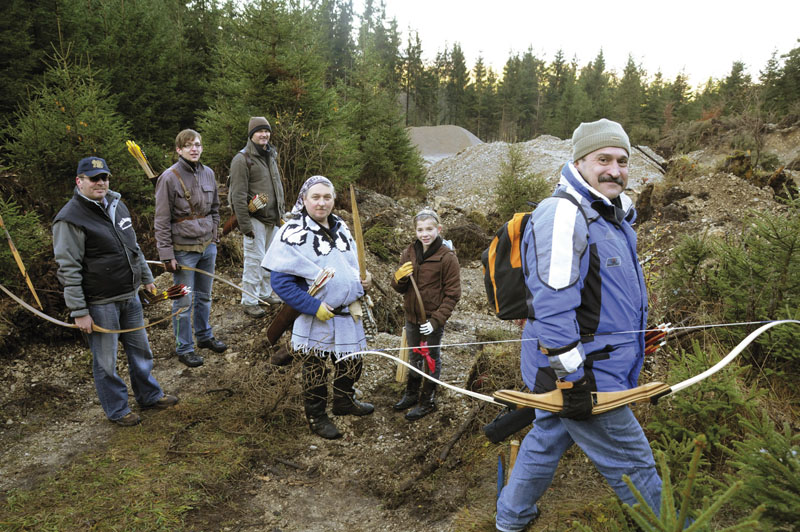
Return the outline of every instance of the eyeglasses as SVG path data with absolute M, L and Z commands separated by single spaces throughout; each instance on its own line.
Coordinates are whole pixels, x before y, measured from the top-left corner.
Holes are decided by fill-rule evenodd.
M 109 179 L 109 174 L 101 173 L 93 176 L 83 176 L 85 177 L 91 181 L 91 182 L 96 183 L 102 180 L 103 181 L 108 181 Z
M 184 144 L 183 148 L 186 149 L 190 149 L 193 147 L 198 149 L 202 148 L 202 144 L 200 143 L 186 143 L 188 144 Z

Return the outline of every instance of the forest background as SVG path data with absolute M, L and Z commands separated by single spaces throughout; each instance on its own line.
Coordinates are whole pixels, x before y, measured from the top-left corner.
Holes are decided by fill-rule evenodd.
M 157 0 L 55 0 L 34 3 L 12 0 L 1 6 L 0 113 L 2 117 L 0 163 L 20 178 L 46 218 L 69 197 L 76 161 L 90 154 L 106 157 L 115 176 L 115 185 L 145 218 L 152 208 L 152 194 L 139 194 L 150 186 L 125 149 L 125 140 L 133 139 L 143 147 L 158 172 L 174 160 L 173 140 L 178 131 L 191 126 L 204 135 L 204 160 L 223 182 L 232 155 L 245 144 L 247 117 L 264 114 L 273 125 L 273 138 L 289 190 L 296 190 L 305 177 L 318 173 L 385 193 L 413 192 L 425 177 L 421 163 L 404 133 L 404 127 L 449 124 L 461 125 L 485 141 L 520 142 L 548 133 L 565 139 L 580 122 L 606 117 L 622 122 L 635 144 L 651 144 L 685 129 L 677 125 L 729 118 L 772 122 L 800 115 L 800 46 L 780 55 L 777 50 L 753 80 L 742 62 L 734 62 L 726 79 L 711 79 L 694 90 L 683 73 L 670 80 L 635 63 L 631 55 L 622 73 L 607 70 L 602 48 L 592 62 L 581 66 L 558 51 L 549 63 L 528 52 L 510 55 L 501 73 L 485 66 L 480 56 L 473 66 L 467 65 L 459 43 L 437 53 L 434 62 L 423 62 L 423 44 L 414 32 L 402 36 L 395 20 L 387 20 L 383 7 L 370 0 L 361 14 L 353 13 L 352 2 L 342 0 L 238 2 Z M 758 149 L 757 135 L 741 139 L 742 149 Z M 671 143 L 673 149 L 690 150 L 691 137 Z M 5 182 L 3 196 L 14 195 Z

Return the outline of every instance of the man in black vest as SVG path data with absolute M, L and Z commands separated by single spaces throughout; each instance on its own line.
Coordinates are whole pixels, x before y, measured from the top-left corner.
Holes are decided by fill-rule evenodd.
M 144 328 L 123 333 L 93 333 L 93 324 L 113 331 L 142 327 L 144 323 L 142 307 L 137 294 L 140 285 L 151 291 L 155 291 L 154 280 L 136 240 L 130 214 L 119 193 L 109 190 L 110 172 L 104 158 L 88 157 L 79 161 L 74 195 L 55 217 L 53 227 L 54 255 L 59 266 L 57 276 L 64 288 L 65 301 L 78 328 L 87 335 L 93 358 L 93 374 L 98 397 L 108 419 L 122 426 L 137 425 L 142 419 L 129 408 L 127 387 L 116 371 L 118 341 L 122 342 L 127 356 L 131 383 L 136 401 L 143 407 L 167 408 L 179 402 L 177 396 L 165 395 L 152 373 L 153 356 Z

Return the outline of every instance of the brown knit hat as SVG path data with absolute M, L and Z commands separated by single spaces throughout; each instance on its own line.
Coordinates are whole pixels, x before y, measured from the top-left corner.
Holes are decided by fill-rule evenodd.
M 601 148 L 610 147 L 617 147 L 625 150 L 630 158 L 631 147 L 628 136 L 620 124 L 604 118 L 597 121 L 588 123 L 581 123 L 574 132 L 572 137 L 573 149 L 573 161 L 577 161 L 586 155 Z
M 251 138 L 254 133 L 262 129 L 266 129 L 272 132 L 271 127 L 269 123 L 265 117 L 251 117 L 249 121 L 248 128 L 248 138 Z

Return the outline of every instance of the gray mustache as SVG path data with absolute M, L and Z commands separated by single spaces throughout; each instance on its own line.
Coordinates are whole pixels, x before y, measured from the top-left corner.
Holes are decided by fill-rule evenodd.
M 621 178 L 610 176 L 601 176 L 597 178 L 599 183 L 611 182 L 616 184 L 622 187 L 624 187 L 624 183 Z

